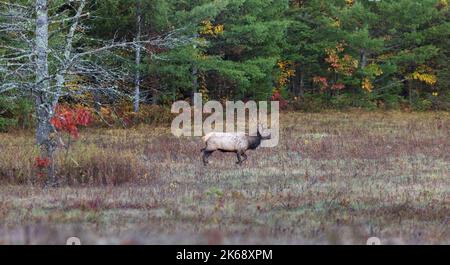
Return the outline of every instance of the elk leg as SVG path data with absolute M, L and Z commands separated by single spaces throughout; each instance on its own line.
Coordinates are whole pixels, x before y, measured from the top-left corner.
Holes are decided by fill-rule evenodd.
M 209 163 L 208 159 L 210 155 L 211 155 L 213 151 L 209 151 L 203 150 L 203 162 L 205 166 Z
M 241 154 L 238 150 L 236 153 L 238 161 L 235 163 L 241 165 L 242 163 Z
M 242 162 L 246 161 L 248 157 L 247 156 L 245 152 L 241 152 L 243 153 L 241 154 L 244 159 L 243 158 Z

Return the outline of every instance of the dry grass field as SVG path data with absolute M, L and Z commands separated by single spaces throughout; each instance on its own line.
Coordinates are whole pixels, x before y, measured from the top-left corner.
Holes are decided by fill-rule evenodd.
M 364 244 L 369 236 L 378 236 L 384 244 L 450 244 L 450 114 L 443 112 L 428 113 L 364 112 L 282 114 L 280 144 L 275 148 L 262 148 L 248 152 L 249 158 L 241 167 L 235 164 L 236 158 L 233 154 L 214 153 L 210 159 L 212 163 L 206 167 L 202 166 L 200 150 L 203 146 L 199 138 L 176 138 L 170 134 L 169 128 L 144 126 L 128 129 L 91 128 L 82 131 L 80 139 L 73 143 L 69 151 L 61 150 L 58 154 L 58 175 L 61 181 L 60 187 L 44 189 L 33 165 L 37 151 L 33 144 L 33 133 L 0 134 L 0 244 L 64 244 L 67 237 L 78 236 L 85 244 L 248 244 Z

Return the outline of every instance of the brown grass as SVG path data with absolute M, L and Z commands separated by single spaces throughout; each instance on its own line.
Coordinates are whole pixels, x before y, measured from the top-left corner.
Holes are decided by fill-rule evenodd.
M 364 244 L 368 236 L 377 236 L 385 243 L 450 243 L 450 114 L 445 112 L 435 113 L 364 112 L 330 113 L 313 114 L 291 113 L 282 115 L 282 129 L 280 145 L 275 148 L 264 148 L 248 153 L 250 159 L 241 167 L 235 165 L 235 155 L 214 153 L 208 167 L 202 167 L 200 154 L 201 142 L 198 138 L 174 138 L 168 128 L 138 126 L 132 129 L 86 129 L 67 154 L 62 150 L 58 155 L 58 172 L 62 187 L 42 190 L 32 164 L 36 153 L 31 134 L 0 134 L 0 182 L 0 243 L 64 243 L 66 237 L 77 235 L 86 243 L 277 243 Z

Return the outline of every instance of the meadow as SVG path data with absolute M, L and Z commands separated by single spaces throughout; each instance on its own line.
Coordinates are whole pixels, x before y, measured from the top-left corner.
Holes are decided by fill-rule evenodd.
M 64 244 L 67 237 L 76 236 L 85 244 L 365 244 L 368 237 L 377 235 L 383 244 L 450 244 L 450 114 L 446 112 L 405 113 L 399 112 L 330 112 L 319 113 L 282 113 L 280 144 L 274 148 L 262 148 L 248 152 L 248 160 L 241 166 L 235 165 L 236 155 L 214 152 L 207 167 L 202 166 L 200 149 L 204 146 L 199 137 L 173 137 L 168 126 L 141 125 L 130 128 L 86 128 L 68 150 L 61 149 L 57 155 L 57 172 L 60 182 L 59 187 L 45 189 L 33 162 L 37 154 L 32 132 L 0 133 L 0 244 Z

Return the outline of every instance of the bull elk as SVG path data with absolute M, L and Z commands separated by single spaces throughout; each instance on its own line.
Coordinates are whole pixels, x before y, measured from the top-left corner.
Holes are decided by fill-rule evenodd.
M 227 152 L 232 152 L 236 153 L 238 161 L 235 163 L 241 165 L 247 158 L 246 151 L 250 149 L 251 150 L 255 150 L 261 144 L 262 140 L 266 140 L 271 138 L 270 133 L 263 136 L 264 132 L 263 131 L 262 125 L 258 123 L 257 134 L 256 136 L 250 136 L 245 133 L 241 132 L 213 132 L 209 133 L 202 137 L 202 138 L 206 146 L 200 150 L 203 154 L 203 162 L 205 166 L 209 163 L 208 159 L 211 154 L 216 151 Z

